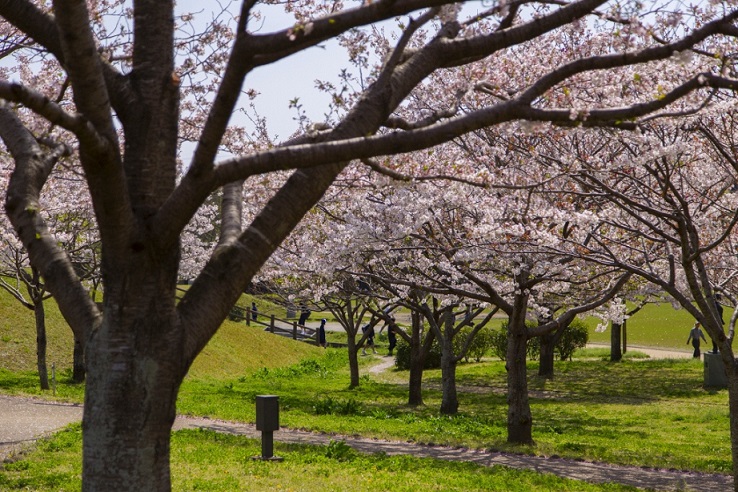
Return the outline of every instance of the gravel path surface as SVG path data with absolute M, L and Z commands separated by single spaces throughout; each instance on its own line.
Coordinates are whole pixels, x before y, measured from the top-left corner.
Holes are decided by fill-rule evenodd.
M 284 428 L 274 434 L 274 439 L 279 442 L 325 445 L 332 440 L 341 440 L 358 451 L 369 453 L 403 454 L 448 460 L 472 462 L 485 466 L 501 465 L 521 469 L 528 469 L 574 479 L 597 483 L 614 482 L 650 490 L 722 492 L 732 489 L 733 481 L 730 475 L 708 474 L 620 466 L 551 457 L 542 457 L 439 446 L 314 433 Z M 14 455 L 39 438 L 80 419 L 82 415 L 82 406 L 33 399 L 0 395 L 0 463 L 6 459 L 12 460 Z M 254 425 L 208 419 L 178 416 L 173 429 L 200 428 L 221 432 L 242 435 L 259 439 L 260 435 Z M 631 347 L 657 358 L 684 357 L 683 352 Z M 383 357 L 380 362 L 368 371 L 375 374 L 392 366 L 393 358 Z M 692 356 L 687 352 L 686 357 Z
M 34 399 L 0 395 L 0 462 L 31 443 L 35 442 L 35 440 L 71 423 L 82 419 L 82 406 L 47 401 Z

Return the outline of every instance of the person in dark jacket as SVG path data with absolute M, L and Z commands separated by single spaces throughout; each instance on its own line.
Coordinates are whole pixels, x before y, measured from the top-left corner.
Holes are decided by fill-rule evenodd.
M 321 323 L 318 330 L 318 341 L 320 346 L 324 348 L 328 347 L 327 346 L 326 336 L 325 329 L 326 319 L 321 319 Z
M 390 323 L 387 326 L 387 334 L 389 345 L 389 349 L 388 356 L 392 356 L 394 348 L 396 347 L 397 341 L 395 322 L 394 318 L 392 318 Z
M 310 309 L 303 303 L 300 307 L 301 307 L 301 313 L 298 322 L 298 324 L 301 328 L 301 332 L 303 332 L 304 334 L 305 328 L 305 324 L 307 321 L 311 313 Z
M 365 335 L 365 342 L 364 347 L 362 351 L 362 355 L 367 355 L 366 350 L 367 347 L 372 349 L 372 351 L 375 355 L 377 353 L 375 348 L 374 341 L 374 334 L 375 336 L 374 327 L 370 324 L 368 324 L 362 327 L 362 331 Z

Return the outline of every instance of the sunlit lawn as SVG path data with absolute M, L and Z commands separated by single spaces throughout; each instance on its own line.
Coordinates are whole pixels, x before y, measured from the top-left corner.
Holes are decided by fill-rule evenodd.
M 440 371 L 427 371 L 424 396 L 425 406 L 413 408 L 407 406 L 407 372 L 393 372 L 379 382 L 364 376 L 360 388 L 349 390 L 343 354 L 329 350 L 326 358 L 286 370 L 263 371 L 229 382 L 186 382 L 180 395 L 179 410 L 186 413 L 230 420 L 254 421 L 254 397 L 259 394 L 275 394 L 280 396 L 280 419 L 283 426 L 340 434 L 358 434 L 390 439 L 519 451 L 625 464 L 728 473 L 730 467 L 727 391 L 707 391 L 702 388 L 703 369 L 700 362 L 689 360 L 636 360 L 614 363 L 596 359 L 556 363 L 556 379 L 548 382 L 531 375 L 529 383 L 536 445 L 520 449 L 506 444 L 506 375 L 503 362 L 497 361 L 461 365 L 459 369 L 460 413 L 455 417 L 440 416 Z M 535 374 L 536 364 L 530 363 L 529 374 Z
M 432 459 L 418 459 L 407 456 L 368 455 L 355 452 L 342 442 L 335 441 L 326 446 L 292 445 L 275 443 L 274 453 L 283 458 L 283 462 L 265 462 L 251 458 L 260 455 L 260 442 L 240 436 L 219 434 L 201 430 L 184 430 L 173 433 L 171 449 L 172 489 L 176 491 L 191 491 L 198 490 L 230 492 L 243 490 L 256 491 L 394 491 L 407 492 L 420 490 L 439 491 L 510 491 L 514 492 L 541 491 L 631 491 L 636 489 L 617 485 L 594 485 L 525 470 L 514 470 L 501 467 L 483 467 L 468 463 L 449 462 Z M 81 431 L 79 425 L 75 425 L 38 444 L 38 448 L 17 462 L 5 464 L 0 476 L 0 490 L 55 491 L 76 491 L 81 489 Z

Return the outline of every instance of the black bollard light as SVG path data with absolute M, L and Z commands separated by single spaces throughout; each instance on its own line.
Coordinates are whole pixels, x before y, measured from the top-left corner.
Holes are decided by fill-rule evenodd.
M 273 456 L 273 432 L 279 430 L 279 409 L 278 396 L 272 395 L 256 395 L 256 429 L 262 433 L 262 455 L 252 458 L 257 459 L 273 461 L 282 461 L 283 458 Z

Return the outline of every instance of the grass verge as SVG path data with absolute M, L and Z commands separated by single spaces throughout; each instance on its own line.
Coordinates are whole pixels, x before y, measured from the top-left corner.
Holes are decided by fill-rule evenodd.
M 340 440 L 325 446 L 275 444 L 275 454 L 285 459 L 280 463 L 256 461 L 250 458 L 260 454 L 259 440 L 201 430 L 184 430 L 173 433 L 171 459 L 173 490 L 184 491 L 206 490 L 211 491 L 340 491 L 349 490 L 373 492 L 390 490 L 404 492 L 420 490 L 466 491 L 632 491 L 637 489 L 613 484 L 596 485 L 528 471 L 514 470 L 497 466 L 488 468 L 472 464 L 378 454 L 368 455 L 355 452 Z M 54 491 L 75 491 L 81 489 L 81 430 L 79 425 L 74 425 L 42 442 L 22 460 L 6 465 L 0 477 L 1 490 Z
M 503 361 L 460 365 L 458 371 L 460 413 L 451 417 L 437 414 L 441 399 L 439 371 L 427 371 L 424 394 L 425 406 L 407 407 L 407 372 L 392 371 L 379 381 L 363 375 L 360 387 L 350 390 L 343 352 L 328 350 L 324 357 L 286 369 L 261 371 L 227 382 L 188 381 L 182 387 L 178 407 L 181 412 L 223 419 L 254 422 L 254 397 L 259 394 L 280 395 L 280 421 L 283 426 L 346 435 L 361 435 L 385 439 L 486 448 L 548 456 L 552 455 L 618 464 L 724 473 L 731 471 L 727 391 L 707 391 L 702 388 L 703 367 L 699 362 L 691 360 L 632 360 L 616 363 L 590 359 L 556 363 L 556 380 L 550 381 L 531 376 L 529 382 L 535 446 L 512 446 L 506 443 L 506 374 Z M 529 373 L 535 375 L 536 365 L 531 362 Z

